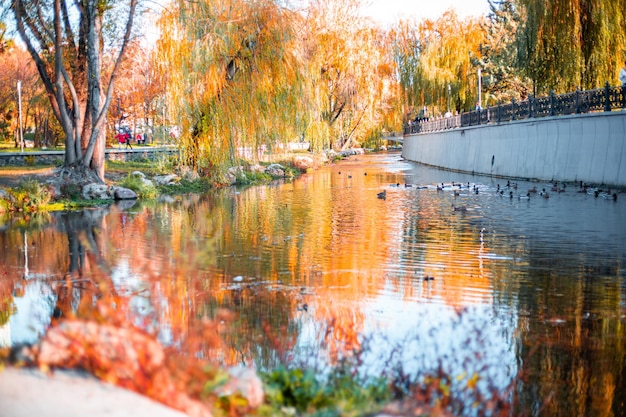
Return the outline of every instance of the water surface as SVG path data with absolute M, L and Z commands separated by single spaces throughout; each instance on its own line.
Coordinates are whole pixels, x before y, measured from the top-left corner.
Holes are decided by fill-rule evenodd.
M 164 344 L 227 364 L 252 364 L 263 369 L 284 361 L 322 368 L 350 351 L 364 349 L 365 370 L 380 375 L 394 360 L 416 375 L 441 366 L 463 383 L 477 372 L 485 385 L 504 389 L 514 380 L 524 381 L 516 391 L 520 410 L 533 415 L 624 415 L 626 411 L 625 322 L 626 193 L 615 201 L 580 192 L 578 184 L 567 184 L 565 192 L 550 192 L 551 184 L 507 180 L 441 171 L 404 161 L 397 152 L 356 156 L 295 179 L 264 186 L 221 189 L 202 196 L 177 197 L 154 203 L 128 203 L 78 212 L 56 213 L 27 221 L 6 218 L 0 227 L 0 345 L 36 342 L 55 316 L 79 314 L 96 300 L 104 285 L 113 290 L 127 319 L 156 334 Z M 202 336 L 205 319 L 215 317 L 223 308 L 235 313 L 219 327 L 224 344 L 219 347 Z M 551 194 L 548 199 L 536 194 L 520 199 L 534 186 Z M 386 190 L 385 200 L 376 195 Z

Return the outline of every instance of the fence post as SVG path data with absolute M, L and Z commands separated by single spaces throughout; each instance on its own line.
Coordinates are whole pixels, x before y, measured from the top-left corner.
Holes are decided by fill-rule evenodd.
M 528 97 L 528 117 L 529 119 L 533 117 L 533 107 L 532 105 L 533 97 L 534 96 L 530 95 Z
M 624 86 L 623 84 L 621 88 L 622 98 L 622 110 L 625 110 L 626 108 L 626 84 Z
M 550 92 L 550 116 L 554 116 L 555 114 L 555 97 L 554 92 L 552 89 Z
M 580 114 L 581 113 L 580 108 L 580 87 L 577 87 L 576 89 L 576 93 L 575 98 L 576 96 L 575 107 L 575 112 L 576 114 Z
M 605 101 L 604 110 L 605 112 L 609 112 L 611 111 L 610 92 L 610 86 L 608 80 L 605 84 L 604 92 L 605 94 Z
M 515 99 L 512 99 L 511 106 L 511 120 L 516 120 L 517 118 L 516 104 Z
M 501 102 L 502 101 L 498 100 L 497 111 L 497 123 L 500 124 L 501 120 Z

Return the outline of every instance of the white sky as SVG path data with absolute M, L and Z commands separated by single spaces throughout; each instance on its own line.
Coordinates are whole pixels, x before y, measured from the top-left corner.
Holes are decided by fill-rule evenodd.
M 444 11 L 453 8 L 460 17 L 475 16 L 483 15 L 489 12 L 488 0 L 364 0 L 364 4 L 369 5 L 364 7 L 364 14 L 373 18 L 385 25 L 397 21 L 400 17 L 405 18 L 414 17 L 420 20 L 426 18 L 433 19 L 442 15 Z

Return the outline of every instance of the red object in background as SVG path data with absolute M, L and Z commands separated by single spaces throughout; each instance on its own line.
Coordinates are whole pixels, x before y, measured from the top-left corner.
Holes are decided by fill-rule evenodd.
M 116 137 L 118 141 L 120 144 L 124 144 L 128 142 L 126 141 L 130 141 L 131 136 L 129 132 L 125 131 L 121 131 L 117 133 Z

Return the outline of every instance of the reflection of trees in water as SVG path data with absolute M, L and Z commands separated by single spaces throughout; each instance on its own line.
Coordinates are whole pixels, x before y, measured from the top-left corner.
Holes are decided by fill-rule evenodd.
M 538 268 L 542 261 L 533 261 L 538 270 L 533 275 L 534 285 L 523 285 L 519 287 L 519 311 L 522 312 L 519 325 L 521 342 L 518 356 L 521 360 L 524 388 L 519 390 L 520 404 L 529 407 L 542 407 L 541 415 L 551 416 L 588 415 L 602 416 L 625 415 L 626 381 L 624 373 L 626 361 L 626 328 L 623 321 L 624 309 L 622 303 L 624 297 L 620 282 L 611 274 L 615 271 L 610 267 L 573 267 L 570 275 L 555 275 L 550 268 Z
M 101 233 L 104 217 L 109 213 L 107 208 L 97 208 L 74 211 L 55 213 L 54 218 L 57 230 L 66 234 L 69 259 L 67 266 L 67 272 L 63 280 L 58 281 L 55 286 L 57 298 L 53 314 L 55 318 L 75 315 L 90 317 L 96 301 L 105 296 L 115 296 L 115 290 L 109 274 L 110 269 L 108 264 L 102 256 L 100 249 L 100 243 L 103 238 Z

